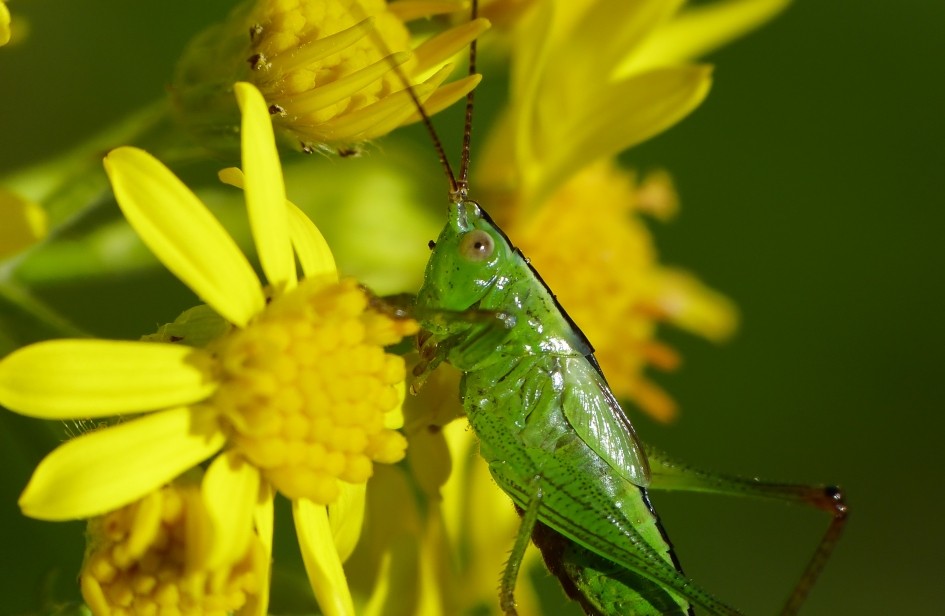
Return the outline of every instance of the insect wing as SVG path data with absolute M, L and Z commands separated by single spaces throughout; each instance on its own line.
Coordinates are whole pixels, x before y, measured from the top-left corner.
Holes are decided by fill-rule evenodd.
M 562 360 L 564 377 L 563 410 L 566 418 L 584 442 L 624 478 L 637 486 L 646 487 L 650 482 L 650 470 L 645 453 L 627 417 L 599 372 L 584 357 L 573 357 Z

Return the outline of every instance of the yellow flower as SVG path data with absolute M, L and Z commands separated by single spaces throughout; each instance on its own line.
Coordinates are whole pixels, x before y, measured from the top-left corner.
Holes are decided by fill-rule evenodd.
M 0 0 L 0 46 L 6 45 L 10 41 L 11 35 L 10 22 L 11 24 L 11 17 L 9 11 L 4 2 Z
M 245 256 L 198 199 L 160 162 L 137 148 L 118 148 L 107 156 L 104 163 L 125 218 L 158 259 L 226 321 L 223 335 L 204 348 L 187 347 L 188 338 L 170 337 L 176 343 L 79 340 L 48 341 L 20 349 L 0 361 L 0 404 L 23 414 L 52 419 L 96 417 L 142 413 L 150 414 L 82 435 L 63 444 L 41 461 L 19 501 L 28 516 L 52 520 L 87 518 L 121 508 L 157 490 L 189 468 L 230 446 L 211 466 L 228 498 L 215 499 L 221 523 L 234 523 L 258 506 L 271 512 L 273 492 L 267 488 L 265 503 L 257 506 L 258 485 L 271 485 L 293 500 L 296 525 L 312 584 L 325 614 L 352 614 L 351 603 L 334 540 L 342 545 L 355 542 L 360 525 L 333 532 L 346 516 L 327 517 L 325 502 L 350 511 L 363 506 L 364 481 L 372 474 L 372 461 L 391 463 L 403 458 L 406 441 L 398 432 L 405 369 L 403 359 L 382 350 L 418 329 L 415 321 L 391 319 L 370 307 L 365 292 L 352 280 L 339 281 L 331 254 L 315 225 L 287 200 L 270 120 L 261 94 L 251 84 L 239 83 L 234 88 L 244 116 L 241 129 L 244 174 L 233 168 L 220 174 L 226 181 L 244 186 L 250 223 L 268 289 L 263 288 Z M 297 282 L 294 260 L 297 254 L 307 278 Z
M 508 110 L 484 148 L 480 182 L 505 203 L 526 211 L 538 206 L 579 170 L 596 160 L 609 157 L 668 128 L 686 116 L 705 98 L 711 84 L 711 66 L 689 64 L 690 59 L 708 52 L 766 21 L 786 6 L 789 0 L 730 0 L 682 10 L 683 0 L 630 2 L 540 0 L 533 11 L 517 25 L 512 61 L 511 103 Z
M 218 514 L 227 504 L 218 492 L 217 466 L 235 461 L 233 457 L 221 456 L 213 463 L 202 484 L 184 478 L 151 493 L 131 504 L 89 521 L 87 535 L 89 545 L 79 580 L 83 597 L 94 616 L 141 615 L 168 612 L 194 614 L 238 613 L 242 616 L 261 616 L 266 614 L 269 578 L 269 538 L 263 538 L 253 531 L 253 520 L 242 511 L 222 510 L 229 516 L 238 517 L 238 524 L 220 524 Z
M 704 287 L 691 274 L 659 265 L 651 236 L 640 214 L 651 213 L 665 217 L 672 214 L 677 200 L 665 174 L 654 175 L 638 187 L 633 176 L 606 159 L 583 169 L 527 219 L 515 219 L 509 233 L 557 295 L 559 300 L 595 347 L 597 357 L 616 396 L 631 400 L 656 419 L 668 422 L 678 411 L 672 399 L 642 374 L 647 364 L 669 371 L 680 363 L 674 350 L 654 339 L 658 322 L 668 322 L 714 340 L 724 340 L 736 328 L 736 309 L 726 298 Z
M 350 151 L 351 145 L 381 136 L 399 126 L 419 119 L 404 80 L 415 84 L 414 91 L 431 115 L 465 96 L 480 81 L 478 74 L 442 86 L 453 67 L 445 62 L 490 26 L 484 18 L 448 30 L 411 50 L 411 38 L 404 21 L 462 8 L 461 4 L 444 2 L 398 2 L 389 6 L 382 0 L 257 0 L 237 8 L 226 22 L 205 31 L 189 47 L 179 64 L 173 90 L 182 122 L 210 148 L 225 152 L 229 132 L 220 120 L 232 106 L 227 90 L 235 80 L 252 81 L 263 94 L 277 129 L 305 151 L 322 148 Z
M 478 441 L 464 419 L 455 420 L 464 413 L 456 394 L 461 373 L 445 364 L 435 371 L 419 394 L 406 399 L 404 431 L 409 441 L 407 464 L 380 468 L 368 484 L 365 539 L 345 566 L 354 593 L 364 607 L 358 611 L 365 616 L 393 613 L 429 616 L 460 614 L 499 614 L 497 583 L 521 521 L 508 497 L 496 485 L 478 451 Z M 520 616 L 532 616 L 540 613 L 536 592 L 526 572 L 537 565 L 539 552 L 530 547 L 516 590 L 517 609 Z
M 652 175 L 638 186 L 635 177 L 610 162 L 612 156 L 670 127 L 691 112 L 707 95 L 711 81 L 711 67 L 688 63 L 694 56 L 705 53 L 764 22 L 787 4 L 786 0 L 732 0 L 681 10 L 682 0 L 621 3 L 588 0 L 573 2 L 539 0 L 533 10 L 516 24 L 510 105 L 485 145 L 478 185 L 487 192 L 482 201 L 500 206 L 496 215 L 595 346 L 599 360 L 616 395 L 631 400 L 655 418 L 665 421 L 674 418 L 677 406 L 669 396 L 642 375 L 646 365 L 672 370 L 680 361 L 674 350 L 654 340 L 658 322 L 668 322 L 717 341 L 727 338 L 736 328 L 737 315 L 733 304 L 688 273 L 659 266 L 650 235 L 639 214 L 648 214 L 664 220 L 676 213 L 677 197 L 667 174 Z
M 41 239 L 46 236 L 48 226 L 46 213 L 40 205 L 26 199 L 15 193 L 0 187 L 0 260 L 26 249 Z M 2 17 L 3 8 L 0 8 L 0 17 Z

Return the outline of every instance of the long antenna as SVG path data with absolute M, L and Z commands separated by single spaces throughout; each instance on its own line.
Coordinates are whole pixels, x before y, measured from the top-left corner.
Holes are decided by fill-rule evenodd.
M 468 172 L 469 166 L 471 133 L 475 87 L 467 95 L 462 155 L 459 179 L 457 183 L 458 195 L 461 200 L 465 201 L 468 193 Z M 476 68 L 477 38 L 470 43 L 469 60 L 469 76 L 475 75 Z M 471 21 L 475 20 L 478 15 L 478 0 L 472 0 Z
M 399 65 L 393 65 L 393 69 L 403 84 L 421 116 L 423 123 L 432 139 L 440 162 L 446 174 L 451 194 L 458 194 L 459 188 L 455 176 L 449 163 L 444 150 L 429 116 L 425 110 L 410 81 Z M 375 28 L 370 30 L 370 36 L 376 45 L 389 56 L 391 52 Z
M 421 102 L 417 96 L 412 86 L 401 70 L 400 65 L 395 68 L 404 82 L 410 96 L 414 102 L 425 126 L 433 141 L 440 162 L 443 167 L 448 179 L 451 194 L 460 193 L 460 188 L 446 156 L 445 151 L 440 141 L 433 125 Z

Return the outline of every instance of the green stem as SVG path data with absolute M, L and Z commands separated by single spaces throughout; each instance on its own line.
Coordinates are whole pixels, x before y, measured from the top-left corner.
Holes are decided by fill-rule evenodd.
M 1 299 L 27 313 L 34 318 L 52 334 L 57 336 L 73 338 L 80 337 L 91 337 L 89 333 L 82 330 L 35 298 L 26 290 L 8 281 L 2 281 L 0 285 L 0 299 Z
M 29 314 L 56 334 L 72 337 L 87 335 L 30 293 L 27 287 L 16 281 L 16 271 L 31 255 L 64 234 L 76 223 L 105 201 L 109 183 L 101 161 L 110 150 L 123 145 L 133 145 L 145 149 L 170 166 L 184 165 L 206 157 L 206 153 L 189 137 L 178 128 L 171 114 L 171 101 L 166 98 L 139 109 L 62 155 L 16 171 L 0 179 L 0 184 L 43 206 L 48 215 L 49 229 L 47 236 L 38 243 L 0 263 L 0 297 Z

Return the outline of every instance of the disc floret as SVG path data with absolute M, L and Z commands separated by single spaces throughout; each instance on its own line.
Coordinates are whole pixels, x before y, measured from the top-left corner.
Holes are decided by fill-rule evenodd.
M 258 597 L 268 574 L 268 559 L 258 537 L 254 533 L 245 551 L 234 561 L 210 566 L 207 560 L 215 536 L 198 485 L 180 481 L 113 512 L 91 519 L 88 528 L 89 547 L 80 576 L 82 596 L 95 616 L 143 616 L 153 614 L 219 614 L 239 610 Z
M 220 388 L 209 403 L 218 409 L 230 425 L 236 446 L 280 492 L 291 498 L 307 498 L 322 505 L 338 498 L 338 480 L 361 484 L 373 474 L 372 461 L 392 463 L 403 459 L 406 441 L 400 433 L 385 427 L 385 419 L 399 404 L 397 385 L 406 379 L 403 358 L 384 352 L 384 346 L 398 342 L 418 329 L 414 321 L 392 319 L 368 308 L 368 298 L 353 279 L 326 286 L 305 280 L 293 291 L 275 299 L 255 323 L 224 338 L 216 347 L 222 372 Z

